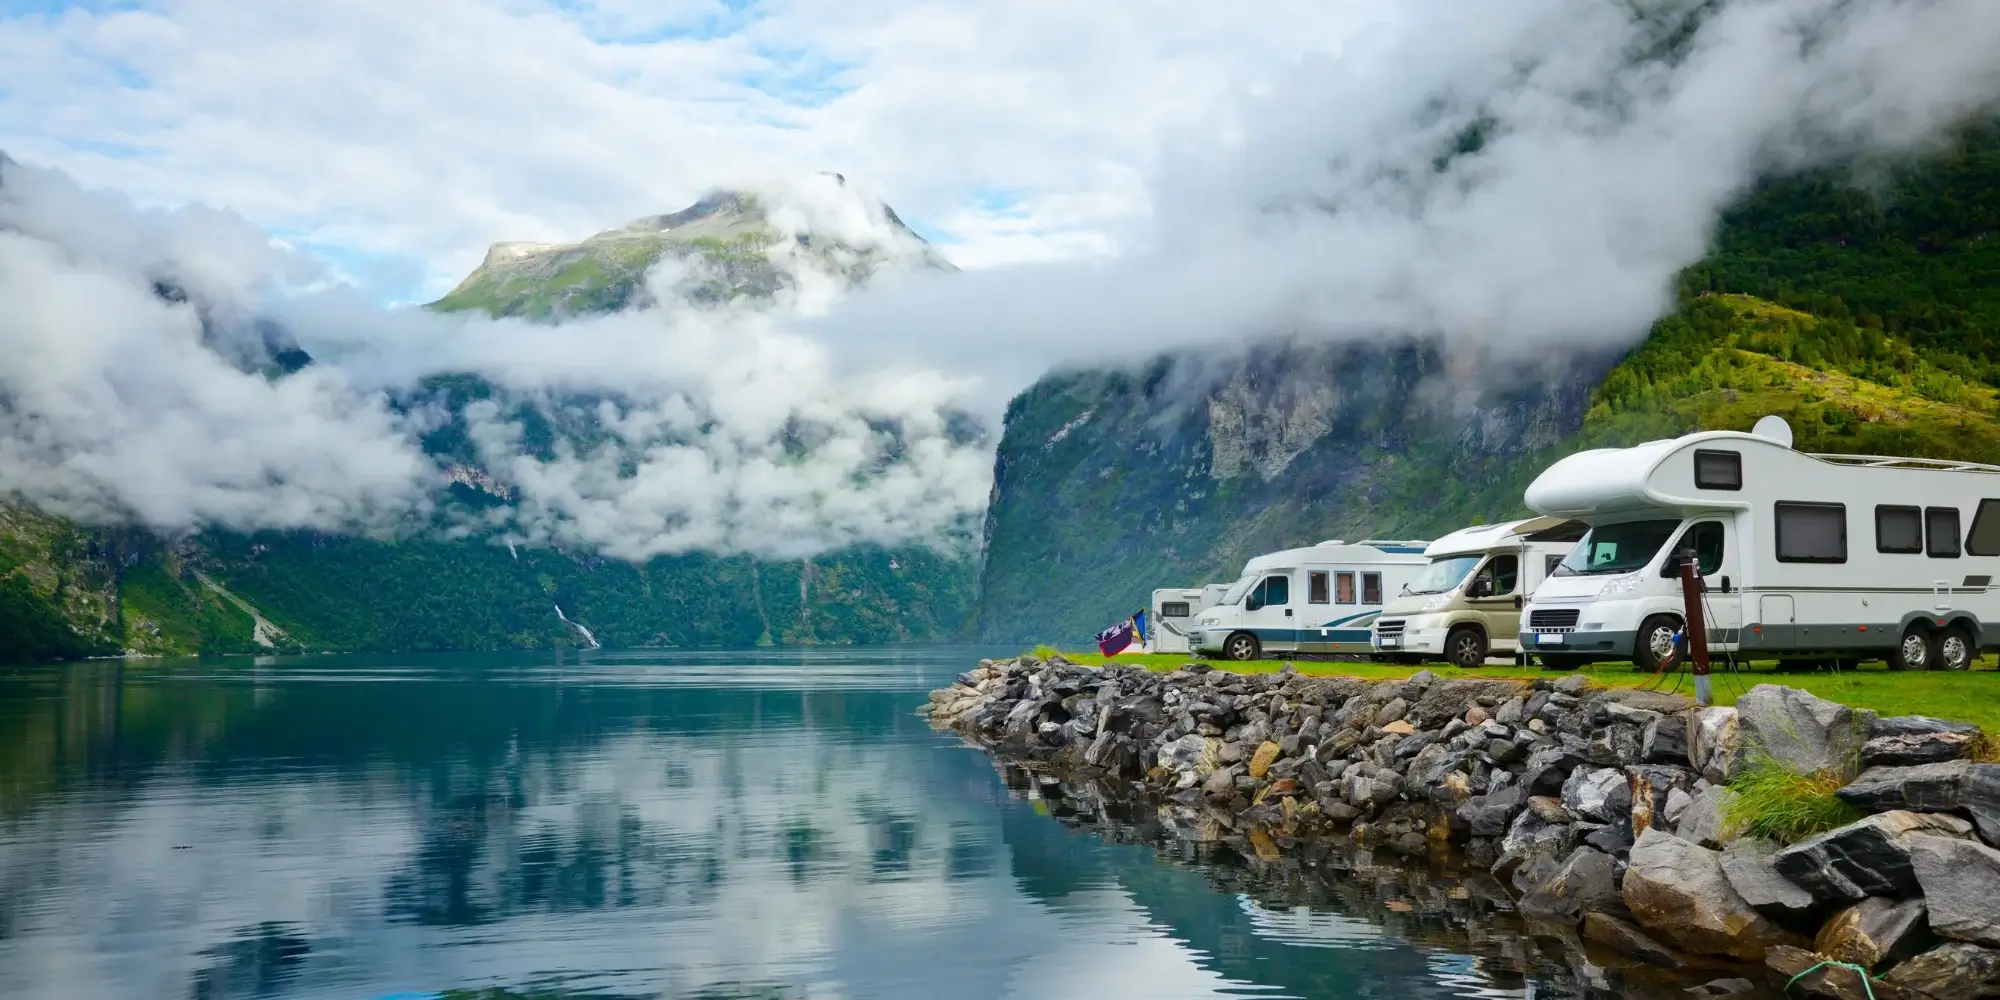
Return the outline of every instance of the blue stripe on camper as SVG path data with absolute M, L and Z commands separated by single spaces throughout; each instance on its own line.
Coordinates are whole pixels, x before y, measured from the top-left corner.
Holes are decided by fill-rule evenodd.
M 1407 554 L 1421 554 L 1426 551 L 1426 547 L 1416 546 L 1375 546 L 1381 551 L 1386 553 Z
M 1332 628 L 1361 617 L 1369 615 L 1379 614 L 1380 610 L 1373 609 L 1366 611 L 1327 621 L 1313 628 Z

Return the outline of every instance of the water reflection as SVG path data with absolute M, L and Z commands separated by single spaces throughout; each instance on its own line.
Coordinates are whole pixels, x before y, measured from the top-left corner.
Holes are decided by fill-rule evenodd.
M 1168 865 L 1142 825 L 1125 827 L 1125 845 L 1054 822 L 1018 776 L 1011 791 L 985 756 L 931 732 L 912 712 L 928 690 L 968 663 L 967 650 L 607 655 L 563 662 L 507 655 L 409 660 L 321 657 L 256 664 L 86 665 L 0 671 L 0 996 L 373 998 L 397 991 L 500 987 L 521 995 L 744 998 L 1383 997 L 1522 995 L 1538 962 L 1466 957 L 1464 922 L 1384 930 L 1383 913 L 1311 890 L 1289 904 L 1268 871 L 1235 885 L 1199 849 Z

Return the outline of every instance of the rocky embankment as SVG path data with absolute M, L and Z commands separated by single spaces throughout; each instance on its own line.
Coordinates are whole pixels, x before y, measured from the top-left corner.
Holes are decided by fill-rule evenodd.
M 2000 766 L 1967 759 L 1982 741 L 1975 727 L 1922 717 L 1881 718 L 1774 684 L 1752 688 L 1731 708 L 1698 708 L 1676 694 L 1588 688 L 1588 680 L 1439 679 L 1427 672 L 1400 681 L 1217 672 L 1199 663 L 1164 675 L 1135 668 L 1091 668 L 1031 657 L 985 662 L 930 698 L 928 716 L 1024 769 L 1087 783 L 1094 794 L 1150 804 L 1180 838 L 1229 844 L 1253 860 L 1284 858 L 1329 837 L 1419 860 L 1450 854 L 1488 869 L 1522 919 L 1587 951 L 1717 980 L 1695 989 L 1710 995 L 1757 990 L 1749 963 L 1761 963 L 1771 986 L 1799 995 L 1954 1000 L 2000 995 Z M 1750 837 L 1734 783 L 1754 769 L 1823 776 L 1863 818 L 1789 845 Z

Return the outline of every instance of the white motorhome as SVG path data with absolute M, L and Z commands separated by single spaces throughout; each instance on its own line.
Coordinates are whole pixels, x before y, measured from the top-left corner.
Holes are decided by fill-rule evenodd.
M 1760 659 L 1886 659 L 1893 667 L 1965 669 L 1984 648 L 2000 642 L 2000 591 L 1991 586 L 2000 569 L 2000 467 L 1935 460 L 1799 453 L 1783 420 L 1767 416 L 1754 433 L 1706 432 L 1624 448 L 1584 451 L 1553 464 L 1527 489 L 1526 502 L 1537 513 L 1582 519 L 1592 528 L 1523 610 L 1521 636 L 1547 666 L 1562 668 L 1598 660 L 1627 659 L 1654 668 L 1670 653 L 1686 607 L 1678 572 L 1683 552 L 1690 552 L 1706 590 L 1703 601 L 1710 650 Z
M 1196 588 L 1166 588 L 1153 590 L 1147 626 L 1147 646 L 1152 652 L 1185 653 L 1192 651 L 1190 637 L 1194 628 L 1195 618 L 1200 612 L 1218 603 L 1227 589 L 1227 584 L 1211 584 Z
M 1432 542 L 1424 552 L 1429 564 L 1407 589 L 1391 600 L 1372 629 L 1373 649 L 1386 659 L 1410 662 L 1442 660 L 1467 668 L 1481 666 L 1489 656 L 1518 654 L 1517 631 L 1524 602 L 1555 569 L 1588 527 L 1568 517 L 1544 517 L 1464 528 Z
M 1252 558 L 1218 604 L 1199 615 L 1193 634 L 1194 649 L 1236 660 L 1254 660 L 1269 652 L 1371 654 L 1369 627 L 1380 612 L 1387 595 L 1397 593 L 1424 569 L 1426 540 L 1365 540 L 1351 543 L 1336 540 L 1309 547 L 1280 551 Z

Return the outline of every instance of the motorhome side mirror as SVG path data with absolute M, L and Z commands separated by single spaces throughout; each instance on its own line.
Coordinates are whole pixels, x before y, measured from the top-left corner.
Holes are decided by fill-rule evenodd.
M 1468 590 L 1468 596 L 1475 598 L 1490 596 L 1492 588 L 1491 581 L 1480 579 L 1472 582 Z

